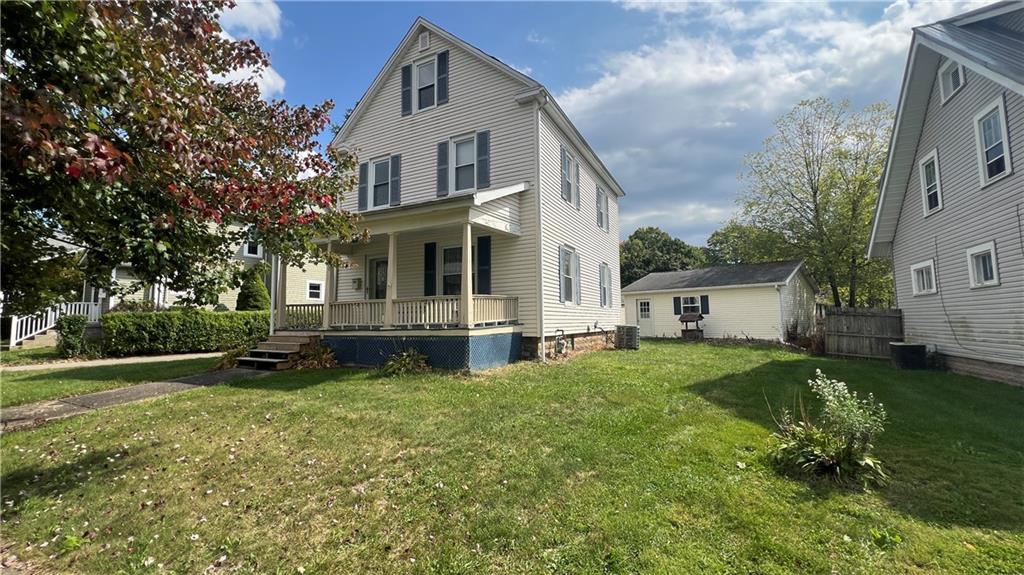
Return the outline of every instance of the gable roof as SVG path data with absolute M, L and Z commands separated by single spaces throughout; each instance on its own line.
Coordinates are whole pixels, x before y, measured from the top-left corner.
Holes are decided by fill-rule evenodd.
M 757 285 L 770 286 L 786 284 L 792 276 L 802 268 L 803 260 L 789 260 L 755 264 L 737 264 L 681 271 L 659 272 L 651 273 L 623 288 L 621 292 L 639 292 L 668 291 L 717 287 L 753 286 Z
M 447 41 L 490 65 L 499 72 L 509 76 L 523 85 L 523 92 L 516 97 L 522 103 L 535 99 L 541 107 L 551 111 L 556 123 L 566 134 L 606 181 L 617 196 L 622 197 L 625 193 L 623 189 L 544 86 L 529 76 L 520 72 L 496 57 L 488 54 L 422 17 L 418 17 L 403 38 L 357 104 L 329 145 L 328 149 L 338 147 L 348 138 L 353 127 L 359 120 L 371 101 L 383 86 L 388 75 L 398 63 L 401 56 L 412 43 L 416 41 L 421 28 L 443 37 Z
M 942 21 L 915 28 L 905 69 L 899 102 L 868 246 L 868 257 L 885 257 L 891 255 L 891 247 L 908 182 L 914 166 L 918 141 L 923 128 L 930 95 L 943 58 L 955 60 L 973 72 L 1024 95 L 1024 41 L 1024 35 L 998 25 L 993 19 L 1003 15 L 1024 10 L 1024 0 L 1000 2 Z

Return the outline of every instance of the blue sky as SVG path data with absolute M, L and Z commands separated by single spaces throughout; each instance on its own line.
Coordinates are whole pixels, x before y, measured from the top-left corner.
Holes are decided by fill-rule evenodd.
M 732 215 L 745 184 L 739 179 L 744 154 L 758 150 L 763 139 L 771 134 L 773 120 L 806 97 L 848 98 L 857 107 L 883 100 L 895 105 L 913 26 L 941 19 L 983 4 L 976 2 L 926 2 L 650 3 L 629 1 L 613 3 L 496 3 L 492 2 L 370 3 L 286 2 L 244 2 L 221 18 L 231 36 L 253 38 L 271 55 L 272 67 L 259 80 L 266 97 L 283 98 L 294 104 L 334 99 L 336 122 L 359 99 L 417 16 L 424 16 L 458 36 L 534 77 L 550 90 L 629 194 L 621 203 L 620 222 L 623 238 L 641 225 L 655 225 L 697 245 Z

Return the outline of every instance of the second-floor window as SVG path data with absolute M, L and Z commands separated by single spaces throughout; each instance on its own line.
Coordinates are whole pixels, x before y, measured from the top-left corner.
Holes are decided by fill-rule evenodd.
M 942 208 L 942 204 L 937 151 L 933 150 L 920 161 L 919 166 L 919 174 L 921 182 L 924 208 L 924 215 L 926 216 Z
M 417 63 L 414 70 L 416 91 L 417 91 L 417 110 L 429 108 L 434 106 L 436 101 L 436 59 L 432 58 L 429 60 Z
M 475 135 L 471 135 L 461 139 L 454 139 L 452 145 L 454 152 L 454 190 L 457 192 L 471 190 L 476 187 L 476 140 Z
M 597 223 L 598 227 L 606 231 L 609 231 L 609 198 L 606 192 L 598 186 L 596 189 L 596 201 Z
M 579 166 L 573 154 L 563 146 L 561 149 L 561 195 L 562 199 L 578 208 L 579 204 Z
M 371 195 L 372 200 L 371 207 L 379 207 L 388 205 L 390 201 L 390 158 L 383 158 L 372 163 L 370 188 L 372 190 Z
M 1012 169 L 1010 154 L 1007 144 L 1006 114 L 1002 95 L 996 99 L 975 116 L 975 126 L 981 182 L 983 186 L 1003 177 L 1010 173 Z
M 243 246 L 243 254 L 247 257 L 257 258 L 262 257 L 262 248 L 257 242 L 247 241 Z

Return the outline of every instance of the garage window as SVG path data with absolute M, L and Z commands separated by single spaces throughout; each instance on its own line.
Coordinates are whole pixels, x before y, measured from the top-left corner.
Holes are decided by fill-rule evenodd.
M 650 319 L 650 301 L 643 300 L 639 302 L 639 317 L 642 319 Z

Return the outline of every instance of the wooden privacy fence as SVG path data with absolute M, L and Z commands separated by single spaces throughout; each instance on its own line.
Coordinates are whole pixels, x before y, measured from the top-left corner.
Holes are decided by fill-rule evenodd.
M 824 328 L 825 350 L 828 355 L 849 357 L 886 359 L 890 357 L 889 342 L 903 340 L 903 322 L 902 311 L 897 309 L 847 308 L 828 306 L 824 310 Z

